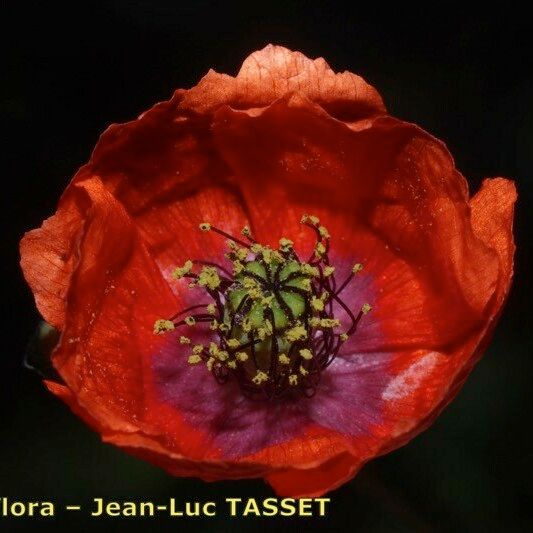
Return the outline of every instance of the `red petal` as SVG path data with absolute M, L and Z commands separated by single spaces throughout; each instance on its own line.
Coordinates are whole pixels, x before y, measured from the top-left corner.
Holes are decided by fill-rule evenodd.
M 181 105 L 185 109 L 192 109 L 198 112 L 207 113 L 225 104 L 235 108 L 244 110 L 266 106 L 287 94 L 297 93 L 321 105 L 332 115 L 344 120 L 354 121 L 370 116 L 384 113 L 385 109 L 381 98 L 377 91 L 358 76 L 349 72 L 335 74 L 323 58 L 311 60 L 299 52 L 293 52 L 281 46 L 268 45 L 263 49 L 252 54 L 245 60 L 236 78 L 211 71 L 203 78 L 197 86 L 187 92 Z
M 237 234 L 247 222 L 238 188 L 229 183 L 227 169 L 212 146 L 209 122 L 204 117 L 184 116 L 177 110 L 181 96 L 178 92 L 172 101 L 157 105 L 137 120 L 123 125 L 114 125 L 103 134 L 89 162 L 77 175 L 75 181 L 84 179 L 88 175 L 98 175 L 106 187 L 122 204 L 139 229 L 142 237 L 162 271 L 166 272 L 191 258 L 218 261 L 223 254 L 224 239 L 216 235 L 200 234 L 198 226 L 200 222 L 223 223 L 225 230 Z
M 280 497 L 318 497 L 336 488 L 353 477 L 357 472 L 361 466 L 350 453 L 342 453 L 316 467 L 305 469 L 290 468 L 269 474 L 266 479 Z
M 513 259 L 515 248 L 513 240 L 513 223 L 514 207 L 517 197 L 516 188 L 512 181 L 503 178 L 485 179 L 482 186 L 470 202 L 472 213 L 472 225 L 475 233 L 490 249 L 495 251 L 499 259 L 500 281 L 497 292 L 497 299 L 501 302 L 508 292 L 513 272 Z
M 466 184 L 443 145 L 416 127 L 389 118 L 375 120 L 373 126 L 361 131 L 354 131 L 318 112 L 308 102 L 292 100 L 275 104 L 257 117 L 225 109 L 218 113 L 214 129 L 218 145 L 241 187 L 250 210 L 252 225 L 260 241 L 276 242 L 280 232 L 299 241 L 304 230 L 298 223 L 302 212 L 317 213 L 334 234 L 333 249 L 345 257 L 363 254 L 373 263 L 390 264 L 390 253 L 407 265 L 414 279 L 406 288 L 415 293 L 424 293 L 425 313 L 430 316 L 443 340 L 452 333 L 457 337 L 483 320 L 498 277 L 498 257 L 476 237 L 471 225 Z M 374 258 L 360 249 L 358 234 L 363 245 L 366 233 L 383 243 L 383 253 L 373 244 Z M 391 315 L 391 308 L 382 311 Z M 408 328 L 403 331 L 408 335 L 412 330 Z
M 59 204 L 56 214 L 44 221 L 41 227 L 26 233 L 20 243 L 21 265 L 25 277 L 33 292 L 38 309 L 45 320 L 61 330 L 65 319 L 65 299 L 71 274 L 78 258 L 77 247 L 80 235 L 85 208 L 71 191 L 67 191 L 63 196 Z
M 168 286 L 139 241 L 136 229 L 122 208 L 97 179 L 88 179 L 72 187 L 72 191 L 86 206 L 84 230 L 79 242 L 79 258 L 69 286 L 66 317 L 60 343 L 53 355 L 53 363 L 72 392 L 76 395 L 78 403 L 103 424 L 111 428 L 123 430 L 136 429 L 143 412 L 143 383 L 142 364 L 143 349 L 149 348 L 149 342 L 153 337 L 151 330 L 154 320 L 162 316 L 167 316 L 174 311 L 176 304 Z

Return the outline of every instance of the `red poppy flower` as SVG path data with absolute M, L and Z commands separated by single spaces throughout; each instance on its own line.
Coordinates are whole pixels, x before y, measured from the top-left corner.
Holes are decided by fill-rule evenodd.
M 502 178 L 487 179 L 473 198 L 444 145 L 418 127 L 389 116 L 377 91 L 354 73 L 334 74 L 322 58 L 314 61 L 280 47 L 270 46 L 248 57 L 236 78 L 211 71 L 191 90 L 180 90 L 130 123 L 111 126 L 100 139 L 89 162 L 81 168 L 63 194 L 56 213 L 21 241 L 22 267 L 43 318 L 62 333 L 51 360 L 64 383 L 45 381 L 47 386 L 100 434 L 102 438 L 179 476 L 198 476 L 206 480 L 264 477 L 281 496 L 319 495 L 351 479 L 364 463 L 403 444 L 429 425 L 456 393 L 485 348 L 509 289 L 513 266 L 512 216 L 516 193 L 512 182 Z

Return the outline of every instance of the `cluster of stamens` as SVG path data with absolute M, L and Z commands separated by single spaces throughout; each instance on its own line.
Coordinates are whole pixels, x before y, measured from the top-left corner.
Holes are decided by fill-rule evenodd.
M 154 325 L 154 334 L 160 334 L 186 326 L 208 326 L 215 339 L 207 344 L 193 342 L 188 336 L 180 335 L 178 343 L 189 346 L 188 363 L 192 365 L 204 364 L 219 383 L 225 383 L 232 378 L 237 380 L 244 394 L 250 398 L 271 399 L 297 393 L 310 397 L 314 395 L 322 371 L 328 367 L 337 355 L 343 343 L 354 333 L 363 315 L 372 309 L 366 302 L 354 313 L 339 295 L 357 273 L 363 269 L 362 264 L 355 264 L 345 280 L 338 285 L 334 274 L 335 268 L 329 262 L 330 234 L 317 217 L 304 215 L 300 222 L 315 231 L 316 241 L 313 252 L 305 263 L 300 260 L 290 239 L 280 238 L 278 250 L 259 244 L 253 237 L 249 228 L 245 226 L 241 232 L 248 242 L 236 238 L 208 223 L 200 223 L 200 230 L 215 232 L 228 239 L 228 252 L 226 256 L 233 264 L 233 273 L 215 263 L 189 259 L 172 273 L 174 279 L 190 279 L 189 288 L 202 287 L 211 298 L 211 302 L 195 305 L 183 310 L 170 318 L 157 320 Z M 334 316 L 334 309 L 343 311 L 350 321 L 348 327 L 341 331 L 341 321 Z

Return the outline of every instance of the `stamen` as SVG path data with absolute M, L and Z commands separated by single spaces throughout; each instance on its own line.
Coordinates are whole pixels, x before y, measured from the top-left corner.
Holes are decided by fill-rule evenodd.
M 240 342 L 236 339 L 231 339 L 227 340 L 227 345 L 231 348 L 236 348 L 240 346 Z
M 250 228 L 247 225 L 242 228 L 241 233 L 244 236 L 250 239 L 252 237 Z
M 172 321 L 164 319 L 158 319 L 154 324 L 154 334 L 162 334 L 168 331 L 175 329 L 174 323 Z
M 314 309 L 318 311 L 323 311 L 324 309 L 324 303 L 320 298 L 314 297 L 311 300 L 311 305 L 313 308 Z
M 330 266 L 326 266 L 324 269 L 323 273 L 325 277 L 329 277 L 330 276 L 334 273 L 335 269 L 335 267 Z
M 279 249 L 274 249 L 256 242 L 247 225 L 240 232 L 250 243 L 245 242 L 206 222 L 199 225 L 203 232 L 212 231 L 227 239 L 228 251 L 225 255 L 232 263 L 230 271 L 216 263 L 191 258 L 172 272 L 172 279 L 189 278 L 189 287 L 203 287 L 214 302 L 196 304 L 177 313 L 169 319 L 160 319 L 154 323 L 154 333 L 159 335 L 183 326 L 203 326 L 212 337 L 208 345 L 194 344 L 187 357 L 188 364 L 194 365 L 203 362 L 216 380 L 222 384 L 233 378 L 238 382 L 244 395 L 256 399 L 274 399 L 289 395 L 300 394 L 308 398 L 313 397 L 320 380 L 320 374 L 333 362 L 341 347 L 355 332 L 360 321 L 372 308 L 365 302 L 355 314 L 339 295 L 363 266 L 359 263 L 355 264 L 347 278 L 338 286 L 334 275 L 335 271 L 329 260 L 330 233 L 317 217 L 305 214 L 300 221 L 314 231 L 316 238 L 313 254 L 306 262 L 301 262 L 294 248 L 294 242 L 286 237 L 279 238 Z M 350 323 L 343 333 L 334 332 L 342 323 L 334 314 L 344 312 Z M 181 335 L 178 340 L 180 345 L 192 345 L 191 338 Z M 193 273 L 194 264 L 202 266 L 199 273 Z M 179 317 L 198 309 L 195 314 L 189 314 L 177 322 Z
M 198 277 L 198 284 L 201 286 L 207 287 L 212 290 L 214 290 L 220 285 L 221 281 L 215 268 L 214 267 L 206 266 L 202 270 Z
M 325 245 L 321 242 L 318 242 L 315 247 L 315 253 L 316 257 L 320 258 L 326 253 L 326 249 Z
M 285 354 L 283 353 L 279 355 L 278 360 L 281 364 L 286 365 L 290 364 L 290 360 L 288 356 Z
M 191 271 L 193 266 L 193 262 L 191 260 L 187 260 L 182 267 L 178 267 L 173 271 L 172 276 L 175 279 L 180 279 L 182 278 Z
M 247 246 L 245 242 L 237 238 L 236 238 L 214 226 L 213 226 L 209 223 L 203 223 L 199 225 L 201 231 L 212 231 L 217 233 L 241 245 L 241 246 L 245 247 Z
M 294 244 L 290 239 L 285 238 L 281 238 L 279 241 L 280 250 L 284 252 L 289 252 L 292 248 Z
M 268 381 L 268 376 L 267 374 L 263 372 L 258 370 L 256 375 L 252 378 L 252 380 L 256 385 L 260 385 L 262 383 L 266 381 Z
M 306 214 L 302 216 L 301 221 L 302 224 L 309 224 L 314 226 L 318 226 L 320 222 L 319 218 L 315 216 L 311 216 Z
M 284 336 L 287 341 L 291 343 L 300 340 L 307 338 L 307 332 L 304 326 L 300 324 L 286 331 Z
M 306 360 L 309 360 L 313 358 L 313 356 L 312 352 L 308 349 L 301 349 L 299 352 L 301 357 Z
M 248 360 L 248 354 L 245 352 L 236 352 L 235 355 L 236 359 L 241 362 L 244 362 Z
M 325 239 L 329 239 L 330 237 L 330 235 L 328 231 L 324 226 L 320 226 L 318 229 L 320 236 Z

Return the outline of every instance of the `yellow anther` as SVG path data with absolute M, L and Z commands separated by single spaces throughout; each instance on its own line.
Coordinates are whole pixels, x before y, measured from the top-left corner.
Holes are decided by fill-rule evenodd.
M 311 291 L 311 282 L 309 278 L 305 278 L 301 280 L 300 285 L 301 283 L 301 288 L 306 291 Z
M 238 275 L 239 274 L 244 270 L 244 266 L 240 260 L 237 260 L 233 262 L 233 271 L 234 275 Z
M 315 216 L 311 215 L 304 214 L 301 219 L 301 223 L 310 223 L 315 226 L 318 226 L 320 222 L 319 218 Z
M 218 328 L 221 332 L 225 332 L 229 331 L 230 328 L 229 327 L 226 323 L 220 323 L 218 327 Z
M 227 345 L 231 348 L 236 348 L 240 346 L 240 342 L 236 339 L 232 338 L 232 339 L 227 340 Z
M 294 244 L 292 240 L 282 237 L 279 241 L 279 246 L 282 251 L 287 252 L 292 248 Z
M 332 328 L 340 326 L 340 321 L 337 319 L 332 319 L 326 318 L 320 320 L 320 326 L 323 328 Z
M 217 359 L 221 361 L 226 361 L 229 357 L 228 353 L 225 351 L 220 350 L 217 354 Z
M 285 257 L 276 250 L 273 250 L 271 256 L 272 254 L 272 260 L 278 263 L 284 263 L 285 261 Z
M 268 381 L 268 374 L 262 371 L 258 370 L 256 374 L 252 379 L 252 380 L 256 385 L 260 385 L 262 383 L 266 381 Z
M 307 263 L 303 263 L 300 268 L 300 270 L 303 274 L 315 277 L 318 277 L 320 274 L 318 267 L 314 267 Z
M 331 276 L 334 272 L 335 271 L 335 267 L 331 266 L 326 266 L 323 271 L 324 276 L 327 277 Z
M 242 352 L 237 352 L 235 353 L 235 357 L 238 361 L 243 362 L 247 361 L 248 359 L 248 354 L 245 352 L 240 351 Z
M 245 277 L 242 282 L 243 287 L 247 290 L 253 289 L 259 287 L 259 285 L 257 281 L 253 278 L 249 277 Z
M 279 355 L 278 359 L 280 363 L 281 364 L 286 365 L 290 364 L 290 358 L 284 353 L 283 353 Z
M 339 336 L 339 337 L 342 342 L 346 342 L 348 340 L 349 336 L 345 333 L 344 333 Z
M 219 325 L 217 320 L 215 319 L 213 319 L 210 324 L 210 330 L 215 331 L 217 330 Z
M 199 227 L 201 231 L 207 232 L 211 230 L 211 224 L 206 222 L 199 224 Z
M 180 279 L 182 278 L 191 271 L 193 266 L 193 262 L 191 260 L 187 260 L 182 267 L 177 267 L 172 273 L 172 278 L 176 279 Z
M 353 266 L 352 271 L 353 272 L 351 273 L 356 274 L 363 270 L 363 266 L 361 263 L 357 263 Z
M 313 353 L 308 349 L 300 349 L 299 352 L 301 357 L 306 360 L 309 360 L 313 358 Z
M 235 256 L 237 260 L 242 261 L 246 260 L 247 257 L 249 253 L 249 249 L 242 247 L 237 247 L 234 251 Z
M 315 317 L 311 317 L 308 322 L 311 327 L 319 327 L 320 325 L 321 320 L 319 318 Z
M 185 324 L 189 326 L 193 326 L 196 324 L 196 320 L 191 316 L 186 316 L 184 320 Z
M 215 359 L 212 357 L 211 357 L 207 360 L 206 365 L 207 369 L 210 371 L 212 371 L 213 366 L 215 362 Z
M 285 339 L 289 342 L 294 342 L 300 340 L 307 339 L 307 334 L 306 330 L 301 324 L 293 327 L 287 330 L 284 335 Z
M 265 340 L 267 334 L 265 328 L 261 328 L 263 327 L 257 329 L 257 335 L 260 340 Z
M 302 376 L 306 376 L 309 372 L 302 366 L 300 366 L 299 369 L 300 373 Z
M 243 227 L 241 231 L 241 234 L 247 237 L 250 237 L 251 235 L 251 231 L 248 225 L 247 225 Z
M 211 303 L 212 304 L 208 304 L 206 308 L 207 309 L 207 313 L 211 315 L 215 315 L 217 310 L 215 304 Z
M 190 282 L 188 285 L 189 288 L 192 289 L 196 287 L 196 283 L 194 282 Z
M 231 240 L 228 240 L 227 243 L 228 248 L 231 250 L 235 251 L 238 247 L 235 241 Z
M 183 345 L 190 344 L 191 342 L 190 338 L 189 338 L 185 336 L 180 336 L 179 341 L 179 343 Z
M 314 296 L 311 300 L 311 307 L 316 310 L 318 311 L 322 311 L 324 308 L 324 303 L 322 299 L 315 297 Z
M 325 254 L 326 250 L 326 248 L 323 243 L 319 242 L 318 242 L 315 247 L 315 254 L 317 257 L 321 257 Z
M 264 247 L 257 243 L 253 243 L 250 247 L 251 251 L 256 255 L 262 252 L 263 248 Z
M 251 331 L 251 325 L 250 321 L 247 317 L 245 318 L 244 318 L 241 324 L 243 331 L 247 333 Z
M 164 319 L 159 319 L 155 321 L 153 329 L 153 333 L 159 335 L 160 335 L 168 331 L 174 330 L 175 328 L 174 324 L 172 321 Z
M 298 377 L 296 374 L 292 374 L 290 375 L 289 376 L 289 384 L 295 386 L 298 384 Z
M 270 247 L 265 246 L 266 247 L 263 247 L 262 252 L 263 260 L 266 262 L 264 263 L 270 264 L 272 261 L 272 249 L 268 248 Z
M 232 369 L 236 369 L 237 366 L 236 361 L 232 360 L 227 362 L 227 366 Z
M 191 364 L 196 364 L 201 362 L 202 360 L 199 354 L 193 354 L 188 357 L 188 363 Z
M 221 281 L 216 269 L 210 266 L 204 266 L 201 272 L 198 277 L 198 284 L 202 286 L 207 287 L 212 290 L 214 290 L 220 285 Z
M 203 351 L 204 347 L 202 344 L 198 344 L 193 346 L 192 351 L 193 354 L 201 354 Z
M 361 312 L 364 314 L 365 314 L 369 313 L 372 309 L 372 308 L 369 303 L 365 303 L 361 308 Z
M 213 342 L 210 342 L 209 349 L 209 353 L 211 356 L 215 356 L 218 354 L 219 350 L 219 348 L 217 344 Z
M 321 225 L 318 229 L 320 236 L 325 239 L 329 239 L 330 237 L 330 235 L 326 227 L 322 226 Z
M 271 322 L 269 319 L 265 319 L 264 324 L 264 328 L 267 335 L 272 335 L 273 331 L 273 327 Z
M 243 287 L 247 290 L 248 296 L 253 299 L 258 299 L 264 296 L 259 284 L 255 279 L 246 277 L 242 283 Z

